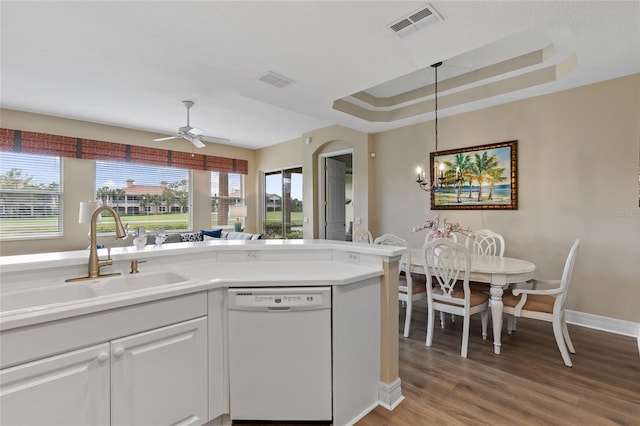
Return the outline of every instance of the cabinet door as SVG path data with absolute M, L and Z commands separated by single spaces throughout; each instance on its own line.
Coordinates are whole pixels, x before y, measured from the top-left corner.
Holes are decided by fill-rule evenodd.
M 109 361 L 109 343 L 95 346 L 0 370 L 0 425 L 77 425 L 81 426 L 96 425 L 110 425 Z
M 207 324 L 206 317 L 193 320 L 112 341 L 111 345 L 112 355 L 111 374 L 112 396 L 112 424 L 117 425 L 204 424 L 207 420 Z

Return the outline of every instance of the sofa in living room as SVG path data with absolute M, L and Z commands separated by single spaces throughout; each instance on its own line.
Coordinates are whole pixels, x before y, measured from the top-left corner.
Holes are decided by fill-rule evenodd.
M 220 239 L 227 240 L 255 240 L 262 239 L 263 233 L 256 234 L 244 232 L 233 232 L 235 231 L 228 232 L 221 229 L 217 229 L 213 230 L 201 230 L 197 232 L 177 233 L 169 233 L 166 238 L 165 243 L 188 242 L 212 240 Z

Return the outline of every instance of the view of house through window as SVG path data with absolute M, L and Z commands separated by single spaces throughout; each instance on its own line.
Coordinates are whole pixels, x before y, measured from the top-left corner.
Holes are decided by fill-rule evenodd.
M 62 196 L 61 163 L 60 157 L 15 153 L 2 151 L 0 155 L 0 239 L 13 239 L 35 237 L 55 237 L 62 235 L 62 215 L 61 202 Z
M 270 238 L 303 239 L 303 226 L 302 167 L 274 171 L 265 173 L 264 179 L 264 233 Z
M 113 207 L 119 214 L 123 224 L 128 224 L 130 230 L 135 230 L 139 227 L 143 227 L 148 230 L 157 229 L 168 231 L 182 231 L 191 229 L 189 208 L 190 204 L 190 171 L 185 169 L 153 166 L 130 163 L 102 161 L 96 161 L 96 197 L 101 204 Z M 99 232 L 114 232 L 114 222 L 110 220 L 102 220 L 98 225 Z M 104 211 L 101 216 L 109 215 Z
M 245 205 L 244 190 L 244 177 L 242 174 L 221 172 L 211 172 L 211 222 L 212 228 L 220 228 L 229 229 L 233 228 L 236 221 L 240 221 L 240 229 L 244 228 L 244 217 L 231 216 L 233 212 L 230 207 L 236 205 Z

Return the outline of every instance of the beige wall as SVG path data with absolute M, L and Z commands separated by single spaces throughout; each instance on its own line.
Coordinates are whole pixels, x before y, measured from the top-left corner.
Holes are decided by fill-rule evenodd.
M 368 197 L 369 177 L 370 169 L 368 159 L 369 146 L 367 134 L 339 126 L 328 126 L 302 135 L 298 138 L 256 151 L 256 169 L 261 172 L 302 165 L 303 169 L 303 215 L 310 220 L 302 225 L 304 238 L 316 238 L 320 235 L 318 210 L 319 202 L 319 182 L 316 178 L 319 174 L 319 159 L 322 154 L 332 153 L 349 149 L 353 151 L 354 216 L 360 218 L 363 227 L 368 227 L 369 201 Z M 307 137 L 311 138 L 311 143 L 304 143 Z
M 638 205 L 638 168 L 640 144 L 640 74 L 508 104 L 439 120 L 440 149 L 449 149 L 518 139 L 519 209 L 514 211 L 439 211 L 441 216 L 475 228 L 492 228 L 506 237 L 506 256 L 526 258 L 538 264 L 538 277 L 559 278 L 568 249 L 576 237 L 582 240 L 568 302 L 568 309 L 640 323 L 640 209 Z M 214 145 L 206 148 L 206 154 L 249 159 L 249 175 L 247 179 L 248 227 L 261 228 L 258 212 L 260 208 L 259 171 L 302 165 L 304 176 L 304 215 L 310 219 L 304 230 L 305 239 L 318 235 L 317 211 L 318 207 L 318 155 L 337 149 L 350 148 L 354 150 L 354 198 L 355 216 L 376 235 L 389 231 L 406 238 L 416 247 L 422 244 L 424 234 L 412 233 L 410 228 L 439 213 L 430 211 L 428 194 L 418 189 L 414 176 L 417 165 L 425 168 L 428 151 L 433 150 L 433 121 L 371 135 L 338 126 L 332 126 L 304 134 L 299 138 L 257 151 Z M 152 146 L 149 140 L 157 135 L 136 131 L 10 111 L 2 111 L 2 127 Z M 65 238 L 61 240 L 2 243 L 2 254 L 55 251 L 86 246 L 86 230 L 78 229 L 74 219 L 65 221 Z M 66 160 L 65 180 L 72 190 L 65 190 L 65 202 L 74 205 L 92 195 L 94 184 L 77 176 L 93 176 L 86 160 Z M 208 180 L 196 174 L 195 193 L 208 194 Z M 207 216 L 195 205 L 197 221 Z M 303 142 L 307 136 L 313 137 L 310 145 Z M 195 228 L 206 226 L 196 222 Z
M 304 238 L 316 238 L 321 235 L 318 210 L 320 206 L 320 197 L 319 172 L 320 157 L 325 154 L 343 151 L 348 149 L 352 150 L 353 186 L 354 195 L 353 200 L 353 208 L 354 218 L 360 219 L 361 225 L 354 224 L 354 229 L 360 227 L 369 228 L 369 196 L 368 192 L 370 167 L 368 161 L 369 146 L 367 134 L 340 126 L 334 125 L 305 134 L 302 138 L 311 137 L 313 141 L 309 144 L 305 144 L 303 163 L 304 179 L 304 216 L 309 218 L 309 223 L 304 224 Z M 311 170 L 311 176 L 306 172 Z
M 526 258 L 537 264 L 539 278 L 560 279 L 565 258 L 574 239 L 579 238 L 582 243 L 577 259 L 567 307 L 572 310 L 636 322 L 640 322 L 640 209 L 638 205 L 638 167 L 640 143 L 640 74 L 545 96 L 538 97 L 439 120 L 439 149 L 450 149 L 518 139 L 518 175 L 519 209 L 514 211 L 430 211 L 429 195 L 419 189 L 415 181 L 415 166 L 427 167 L 427 152 L 434 149 L 433 122 L 425 123 L 373 135 L 373 146 L 377 154 L 373 166 L 376 179 L 372 185 L 379 198 L 369 206 L 375 217 L 369 227 L 375 235 L 390 231 L 407 239 L 416 247 L 422 243 L 425 233 L 412 233 L 411 228 L 436 215 L 467 225 L 473 229 L 490 228 L 506 236 L 506 256 Z
M 88 225 L 78 223 L 77 211 L 80 201 L 94 199 L 95 187 L 95 162 L 90 160 L 63 159 L 63 207 L 68 214 L 64 214 L 64 236 L 56 239 L 42 239 L 15 241 L 3 241 L 0 245 L 0 255 L 7 255 L 83 249 L 89 246 L 87 236 L 89 229 Z M 161 135 L 99 124 L 2 109 L 1 112 L 0 127 L 18 130 L 30 131 L 136 145 L 191 152 L 191 144 L 184 140 L 155 142 L 151 140 Z M 255 209 L 256 191 L 252 178 L 255 174 L 255 151 L 236 147 L 207 143 L 206 147 L 196 151 L 201 154 L 249 160 L 249 173 L 245 189 L 249 214 L 246 223 L 255 223 L 256 219 L 253 213 Z M 196 170 L 193 175 L 193 230 L 211 228 L 210 219 L 210 173 Z M 117 246 L 120 242 L 113 242 L 111 237 L 104 237 L 99 240 L 110 246 Z

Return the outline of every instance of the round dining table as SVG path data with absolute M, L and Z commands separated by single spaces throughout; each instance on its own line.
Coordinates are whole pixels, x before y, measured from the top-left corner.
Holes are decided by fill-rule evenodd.
M 473 254 L 470 255 L 471 265 L 469 281 L 486 283 L 489 288 L 491 300 L 490 304 L 492 319 L 494 342 L 494 354 L 501 354 L 501 337 L 503 306 L 502 297 L 504 289 L 509 284 L 525 282 L 532 279 L 537 266 L 529 261 L 515 258 Z M 423 258 L 421 249 L 411 249 L 411 263 L 410 270 L 414 273 L 424 274 Z M 406 269 L 406 265 L 401 265 L 401 268 Z

